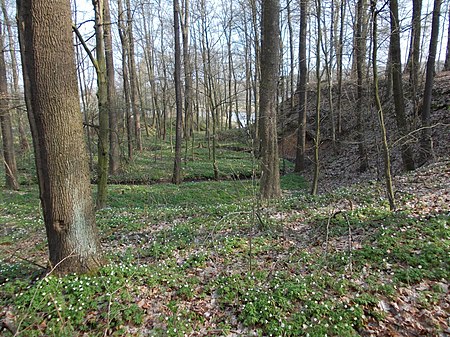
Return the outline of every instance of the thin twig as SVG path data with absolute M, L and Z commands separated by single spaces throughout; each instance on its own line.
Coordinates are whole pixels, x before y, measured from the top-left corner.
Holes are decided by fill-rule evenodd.
M 346 218 L 348 225 L 348 240 L 349 258 L 349 266 L 350 274 L 352 274 L 352 236 L 351 227 L 349 222 L 347 218 Z
M 333 219 L 336 213 L 333 214 L 330 214 L 330 216 L 328 218 L 326 229 L 325 246 L 325 260 L 327 260 L 328 249 L 329 233 L 329 229 L 332 217 Z
M 390 149 L 394 148 L 399 143 L 401 142 L 406 138 L 414 136 L 412 135 L 426 129 L 432 129 L 439 126 L 450 127 L 450 124 L 447 124 L 439 122 L 430 126 L 426 126 L 416 129 L 401 137 L 391 144 Z M 405 144 L 407 143 L 406 141 Z
M 15 257 L 19 259 L 29 263 L 42 269 L 46 269 L 47 267 L 35 262 L 23 257 L 15 255 Z
M 19 322 L 17 329 L 14 335 L 14 337 L 18 336 L 20 333 L 20 327 L 26 317 L 28 317 L 30 310 L 35 298 L 36 297 L 39 290 L 39 286 L 36 286 L 35 291 L 32 297 L 29 305 L 27 309 L 27 314 L 23 316 L 23 317 Z M 49 277 L 58 266 L 66 260 L 73 257 L 78 255 L 79 254 L 74 254 L 74 251 L 65 257 L 61 260 L 54 266 L 53 266 L 47 274 L 39 281 L 39 285 L 48 277 Z

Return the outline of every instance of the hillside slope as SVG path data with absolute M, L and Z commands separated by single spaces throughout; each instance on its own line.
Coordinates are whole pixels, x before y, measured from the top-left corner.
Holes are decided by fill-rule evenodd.
M 365 131 L 365 142 L 368 151 L 369 169 L 361 174 L 358 170 L 360 159 L 358 153 L 358 146 L 356 130 L 356 87 L 355 83 L 349 82 L 344 85 L 342 101 L 342 133 L 337 135 L 337 140 L 335 144 L 332 143 L 330 109 L 326 87 L 322 91 L 321 130 L 322 135 L 320 151 L 321 172 L 319 182 L 319 187 L 322 191 L 331 190 L 337 186 L 347 186 L 353 183 L 373 179 L 382 179 L 383 166 L 382 151 L 380 140 L 379 122 L 376 111 L 373 106 L 373 98 L 368 88 L 366 87 L 363 116 Z M 438 160 L 450 156 L 450 72 L 441 72 L 436 75 L 433 91 L 432 111 L 431 118 L 434 153 L 434 159 Z M 280 114 L 279 120 L 280 138 L 280 155 L 289 160 L 295 160 L 297 123 L 298 118 L 296 108 L 290 111 L 290 102 L 286 102 Z M 384 109 L 389 141 L 391 148 L 393 174 L 397 175 L 403 171 L 399 149 L 402 142 L 397 131 L 392 99 L 383 95 Z M 307 154 L 310 168 L 306 173 L 306 177 L 312 172 L 315 102 L 315 92 L 311 88 L 308 93 L 308 117 Z M 420 116 L 413 116 L 411 101 L 406 99 L 406 111 L 410 126 L 410 136 L 405 140 L 412 144 L 416 155 L 419 149 L 418 144 L 420 137 Z M 333 87 L 333 112 L 336 116 L 336 88 Z M 418 97 L 420 103 L 422 98 Z

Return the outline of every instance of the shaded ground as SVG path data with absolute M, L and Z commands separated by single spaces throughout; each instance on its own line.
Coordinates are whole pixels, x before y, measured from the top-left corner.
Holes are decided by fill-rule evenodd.
M 323 96 L 322 119 L 320 155 L 321 171 L 319 182 L 319 189 L 323 192 L 329 192 L 340 186 L 349 186 L 356 183 L 383 179 L 383 161 L 378 118 L 374 109 L 371 96 L 367 93 L 368 101 L 364 103 L 363 119 L 364 123 L 364 136 L 368 154 L 369 170 L 360 174 L 359 169 L 360 160 L 358 152 L 355 105 L 355 93 L 356 87 L 349 83 L 345 88 L 342 115 L 343 126 L 341 135 L 337 135 L 337 143 L 333 146 L 331 139 L 331 128 L 330 113 L 326 91 Z M 433 91 L 431 120 L 433 143 L 433 161 L 439 161 L 448 158 L 450 146 L 450 86 L 450 72 L 441 72 L 436 75 Z M 389 99 L 384 98 L 384 111 L 390 146 L 393 174 L 398 175 L 403 173 L 399 146 L 407 142 L 413 147 L 414 153 L 417 157 L 419 153 L 420 125 L 420 117 L 412 114 L 412 103 L 407 100 L 407 117 L 411 127 L 409 136 L 401 139 L 398 134 L 393 107 L 393 102 Z M 284 110 L 280 119 L 286 121 L 279 127 L 283 130 L 280 145 L 280 154 L 291 161 L 295 160 L 297 137 L 297 112 L 292 113 L 288 110 Z M 307 160 L 312 173 L 313 158 L 314 112 L 315 92 L 308 92 L 308 124 L 312 128 L 308 130 L 307 145 Z M 308 180 L 312 181 L 312 175 L 307 172 Z M 337 114 L 336 109 L 333 114 Z
M 26 282 L 8 269 L 0 276 L 1 311 L 0 318 L 4 324 L 19 328 L 23 336 L 53 335 L 90 336 L 100 335 L 141 336 L 271 336 L 278 332 L 284 336 L 322 336 L 326 334 L 334 336 L 445 336 L 450 335 L 448 279 L 450 269 L 448 255 L 450 243 L 449 224 L 450 160 L 444 160 L 395 179 L 400 210 L 394 214 L 388 213 L 382 185 L 375 182 L 361 184 L 313 199 L 302 193 L 285 191 L 286 197 L 282 202 L 265 208 L 257 208 L 258 217 L 252 217 L 252 204 L 230 202 L 239 188 L 252 194 L 252 182 L 223 186 L 231 199 L 223 204 L 211 205 L 215 199 L 226 200 L 221 196 L 198 198 L 198 205 L 191 207 L 173 189 L 166 196 L 146 187 L 112 187 L 116 206 L 98 213 L 104 248 L 113 262 L 96 278 L 86 278 L 84 282 L 101 284 L 91 289 L 86 286 L 80 289 L 80 277 L 69 277 L 61 283 L 51 277 L 44 288 L 31 288 L 35 300 L 27 298 Z M 27 224 L 36 222 L 35 226 L 24 227 L 10 209 L 11 216 L 1 230 L 13 237 L 11 242 L 1 241 L 0 254 L 3 265 L 27 267 L 19 274 L 38 273 L 37 267 L 21 259 L 45 264 L 46 250 L 42 225 L 39 220 L 29 217 Z M 207 183 L 192 183 L 185 186 L 185 193 L 204 191 Z M 7 299 L 13 288 L 25 294 L 12 302 Z M 69 303 L 76 299 L 87 303 L 77 311 Z M 76 296 L 66 289 L 64 301 L 58 288 L 78 290 Z M 20 199 L 10 205 L 24 212 L 19 218 L 29 211 L 20 208 Z M 25 312 L 15 306 L 25 304 Z M 134 208 L 121 203 L 134 203 Z M 8 329 L 4 328 L 3 333 L 8 336 Z
M 401 174 L 398 147 L 393 148 L 394 178 L 398 210 L 393 213 L 389 211 L 382 183 L 380 154 L 377 147 L 376 120 L 368 117 L 368 135 L 370 169 L 363 174 L 356 174 L 359 162 L 350 122 L 339 151 L 333 150 L 326 131 L 321 149 L 322 171 L 319 185 L 322 193 L 315 197 L 309 196 L 303 182 L 295 175 L 284 176 L 284 199 L 262 206 L 255 198 L 258 186 L 254 180 L 240 181 L 239 174 L 250 175 L 255 165 L 241 146 L 220 164 L 230 181 L 189 182 L 182 185 L 116 185 L 110 187 L 110 207 L 96 213 L 104 250 L 110 262 L 95 276 L 70 275 L 60 280 L 50 275 L 43 278 L 47 252 L 44 227 L 40 214 L 36 186 L 29 186 L 18 192 L 2 191 L 0 206 L 0 333 L 6 336 L 132 336 L 426 336 L 450 336 L 449 255 L 450 249 L 450 165 L 448 135 L 450 96 L 450 73 L 437 76 L 434 119 L 435 161 L 410 173 Z M 155 153 L 145 164 L 158 163 L 158 180 L 166 174 L 168 162 L 158 161 Z M 118 178 L 133 181 L 143 179 L 131 167 Z M 193 181 L 197 178 L 196 161 L 186 164 L 186 172 Z M 207 150 L 200 146 L 192 153 L 207 162 Z M 394 130 L 392 113 L 388 112 L 389 130 Z M 212 173 L 202 167 L 202 178 Z M 345 113 L 353 113 L 349 105 Z M 396 141 L 392 134 L 391 145 Z

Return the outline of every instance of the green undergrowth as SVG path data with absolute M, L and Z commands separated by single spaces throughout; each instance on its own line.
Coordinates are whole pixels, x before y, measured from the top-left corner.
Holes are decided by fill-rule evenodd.
M 390 212 L 379 185 L 373 184 L 371 188 L 355 187 L 313 197 L 306 194 L 306 184 L 301 176 L 290 174 L 281 178 L 285 197 L 268 205 L 262 204 L 255 198 L 259 186 L 251 180 L 185 182 L 179 186 L 163 184 L 133 186 L 123 185 L 110 186 L 107 207 L 96 214 L 108 262 L 96 275 L 70 275 L 60 278 L 43 274 L 42 270 L 26 261 L 14 259 L 2 249 L 0 280 L 0 305 L 8 311 L 20 336 L 189 336 L 200 332 L 206 335 L 225 336 L 230 334 L 268 336 L 359 336 L 369 324 L 384 320 L 387 313 L 380 308 L 380 301 L 394 301 L 399 296 L 399 289 L 425 283 L 431 285 L 417 301 L 420 308 L 427 308 L 446 296 L 440 284 L 450 279 L 449 250 L 450 242 L 448 214 L 437 209 L 422 216 L 405 206 L 402 211 Z M 41 225 L 36 188 L 30 187 L 19 193 L 2 192 L 0 217 L 14 230 L 0 241 L 3 248 L 18 244 Z M 412 199 L 408 194 L 399 203 Z M 20 229 L 24 234 L 11 236 Z M 5 336 L 13 335 L 4 329 Z
M 136 153 L 132 160 L 123 160 L 121 172 L 110 177 L 110 183 L 139 184 L 145 184 L 157 182 L 170 182 L 173 170 L 174 139 L 161 140 L 154 137 L 144 138 L 144 150 Z M 220 179 L 234 179 L 251 178 L 253 174 L 257 173 L 258 167 L 252 156 L 249 143 L 245 136 L 235 137 L 233 131 L 224 131 L 216 149 L 216 162 Z M 182 143 L 182 163 L 181 172 L 183 179 L 187 181 L 206 180 L 214 180 L 214 174 L 212 156 L 212 141 L 208 142 L 204 132 L 194 134 L 194 138 Z
M 114 184 L 130 184 L 137 185 L 171 181 L 173 171 L 174 137 L 169 135 L 163 140 L 155 136 L 153 128 L 149 136 L 142 137 L 143 151 L 134 151 L 132 159 L 128 158 L 124 152 L 120 160 L 121 171 L 109 177 L 109 183 Z M 220 179 L 250 179 L 253 175 L 258 173 L 258 165 L 252 154 L 251 143 L 245 130 L 221 130 L 218 140 L 216 151 L 216 161 Z M 214 174 L 212 156 L 212 139 L 208 140 L 204 131 L 194 133 L 194 137 L 182 143 L 182 176 L 185 181 L 208 180 L 214 179 Z M 23 186 L 29 186 L 37 183 L 37 179 L 33 152 L 31 148 L 29 151 L 21 153 L 17 151 L 16 156 L 19 183 Z M 93 136 L 94 141 L 90 147 L 93 151 L 90 157 L 91 176 L 94 183 L 97 178 L 97 145 Z M 4 165 L 0 165 L 0 186 L 4 186 L 5 182 L 4 175 Z

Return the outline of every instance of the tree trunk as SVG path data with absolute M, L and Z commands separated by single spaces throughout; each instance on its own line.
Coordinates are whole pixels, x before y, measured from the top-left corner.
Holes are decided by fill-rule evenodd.
M 113 175 L 118 173 L 120 166 L 119 132 L 118 121 L 118 108 L 116 98 L 117 94 L 115 84 L 115 74 L 114 65 L 113 46 L 111 28 L 112 23 L 111 20 L 109 0 L 103 0 L 104 7 L 103 8 L 103 29 L 105 49 L 106 68 L 107 78 L 107 91 L 108 99 L 109 121 L 109 173 Z
M 423 128 L 421 140 L 421 149 L 419 162 L 421 166 L 432 157 L 432 142 L 430 124 L 431 124 L 430 117 L 432 94 L 432 89 L 434 81 L 435 62 L 439 30 L 439 18 L 440 14 L 441 0 L 434 0 L 434 6 L 432 20 L 432 27 L 428 59 L 427 62 L 425 87 L 422 106 L 422 128 Z
M 225 36 L 227 45 L 227 57 L 228 63 L 227 67 L 228 73 L 228 106 L 227 104 L 228 110 L 228 128 L 232 130 L 232 123 L 233 107 L 235 96 L 233 99 L 233 82 L 234 68 L 233 63 L 232 44 L 231 40 L 232 36 L 232 26 L 233 8 L 233 4 L 231 1 L 230 6 L 230 16 L 231 17 L 227 18 L 226 27 L 224 27 Z M 239 115 L 237 113 L 237 122 L 239 126 L 240 124 Z M 234 87 L 236 90 L 236 81 L 234 81 Z
M 172 109 L 168 107 L 168 97 L 167 99 L 168 83 L 167 68 L 165 52 L 165 46 L 163 33 L 164 29 L 161 30 L 160 42 L 161 46 L 161 59 L 163 75 L 162 99 L 163 113 L 163 117 L 162 128 L 163 126 L 162 135 L 162 139 L 166 141 L 167 131 L 167 121 L 169 118 L 169 123 L 171 123 L 170 113 Z M 162 29 L 164 26 L 164 20 L 161 15 L 159 17 Z
M 2 29 L 2 25 L 0 22 L 0 119 L 3 147 L 3 159 L 5 170 L 5 174 L 6 188 L 14 190 L 19 190 L 18 174 L 15 157 L 14 146 L 14 142 L 9 106 L 9 101 L 7 77 L 6 70 L 4 40 L 4 35 Z
M 263 0 L 262 6 L 262 23 L 261 27 L 262 33 L 261 60 L 261 74 L 259 104 L 260 104 L 260 114 L 259 118 L 260 122 L 261 156 L 261 170 L 260 195 L 262 199 L 273 199 L 281 196 L 279 164 L 277 138 L 277 124 L 276 120 L 277 104 L 277 86 L 279 77 L 280 47 L 279 8 L 279 0 Z
M 128 51 L 129 71 L 130 91 L 131 105 L 134 118 L 134 126 L 136 147 L 138 151 L 142 151 L 142 140 L 141 131 L 140 114 L 138 100 L 139 99 L 138 88 L 137 73 L 135 55 L 134 41 L 133 28 L 133 20 L 132 11 L 131 7 L 130 0 L 126 0 L 127 23 Z
M 8 34 L 9 49 L 10 53 L 11 63 L 12 76 L 13 80 L 13 93 L 12 91 L 13 99 L 17 102 L 19 99 L 20 92 L 19 87 L 19 81 L 17 60 L 15 47 L 13 31 L 12 32 L 13 23 L 9 19 L 7 10 L 5 0 L 1 0 L 1 5 L 6 26 Z M 27 137 L 23 123 L 22 118 L 22 114 L 23 112 L 21 108 L 16 108 L 18 130 L 19 132 L 19 142 L 21 151 L 26 152 L 30 149 L 29 143 Z
M 407 62 L 405 67 L 405 71 L 409 71 L 410 75 L 410 82 L 414 81 L 417 85 L 418 75 L 420 64 L 419 65 L 420 47 L 421 23 L 422 0 L 413 0 L 411 30 L 410 47 Z
M 391 66 L 393 86 L 393 94 L 396 120 L 400 135 L 400 137 L 405 137 L 408 132 L 408 127 L 405 112 L 405 104 L 404 100 L 401 63 L 400 28 L 398 14 L 398 4 L 397 0 L 390 0 L 391 37 L 390 49 L 391 57 Z M 407 143 L 401 147 L 401 153 L 403 164 L 407 171 L 414 170 L 414 161 L 412 149 Z M 373 49 L 377 49 L 375 45 Z
M 179 5 L 178 0 L 173 0 L 174 26 L 174 34 L 175 56 L 175 72 L 174 77 L 175 81 L 176 107 L 176 127 L 175 150 L 174 166 L 173 173 L 172 182 L 175 184 L 180 184 L 182 179 L 181 174 L 181 160 L 182 128 L 182 106 L 181 83 L 181 59 L 180 36 L 179 11 Z
M 337 101 L 338 99 L 337 106 L 338 111 L 337 124 L 337 130 L 340 135 L 342 132 L 342 91 L 343 69 L 343 60 L 344 34 L 344 30 L 346 10 L 347 0 L 342 0 L 340 8 L 340 25 L 339 42 L 337 50 L 337 76 L 338 86 Z
M 184 3 L 182 30 L 183 58 L 184 64 L 184 71 L 185 83 L 184 98 L 185 106 L 184 104 L 185 116 L 185 135 L 184 133 L 187 142 L 192 135 L 193 129 L 192 89 L 192 69 L 190 57 L 190 44 L 189 40 L 190 18 L 190 4 L 189 0 L 182 0 Z
M 127 138 L 128 160 L 132 160 L 133 156 L 133 135 L 132 114 L 130 100 L 130 85 L 128 67 L 129 69 L 129 64 L 128 60 L 129 56 L 129 50 L 127 29 L 125 23 L 122 1 L 118 0 L 118 9 L 119 13 L 118 15 L 119 35 L 121 43 L 122 55 L 123 88 L 124 93 L 125 109 L 125 119 Z
M 377 60 L 377 17 L 376 0 L 371 1 L 372 23 L 373 27 L 372 31 L 373 37 L 372 69 L 373 70 L 374 90 L 374 94 L 375 102 L 378 113 L 380 128 L 382 139 L 384 158 L 384 172 L 385 176 L 387 197 L 388 197 L 390 208 L 391 211 L 395 210 L 395 203 L 393 187 L 392 183 L 390 154 L 389 149 L 383 111 L 379 93 L 378 79 Z
M 247 23 L 248 21 L 244 10 L 244 16 L 245 14 L 244 21 L 245 19 L 244 28 L 244 36 L 245 42 L 244 49 L 245 71 L 245 90 L 246 96 L 245 100 L 246 104 L 245 103 L 246 109 L 246 126 L 250 129 L 251 125 L 252 105 L 251 74 L 252 71 L 251 66 L 251 51 L 249 35 Z M 254 140 L 254 134 L 250 133 L 253 138 Z
M 297 91 L 299 96 L 298 111 L 298 120 L 297 143 L 295 167 L 294 171 L 299 172 L 304 171 L 306 167 L 305 155 L 306 149 L 306 128 L 307 124 L 306 111 L 306 105 L 307 93 L 306 89 L 307 77 L 307 61 L 306 57 L 307 35 L 307 0 L 302 0 L 300 3 L 300 28 L 299 51 L 299 78 Z
M 70 2 L 62 0 L 36 2 L 29 0 L 18 0 L 18 9 L 19 31 L 23 32 L 22 41 L 23 69 L 27 72 L 30 97 L 31 109 L 28 111 L 33 138 L 38 174 L 41 201 L 47 234 L 51 267 L 55 267 L 55 272 L 60 274 L 76 272 L 80 273 L 93 272 L 101 266 L 103 260 L 100 249 L 91 192 L 88 161 L 83 134 L 82 118 L 79 103 L 72 35 L 72 24 Z M 58 39 L 53 33 L 58 31 Z
M 444 69 L 442 70 L 446 71 L 450 70 L 450 6 L 449 9 L 449 17 L 448 28 L 447 35 L 448 33 L 447 41 L 446 58 L 445 57 Z
M 156 123 L 155 127 L 157 130 L 157 135 L 155 138 L 155 142 L 162 136 L 163 130 L 160 115 L 161 111 L 158 98 L 157 89 L 157 85 L 155 81 L 155 64 L 153 48 L 154 44 L 151 34 L 151 30 L 147 27 L 146 20 L 143 20 L 143 24 L 145 44 L 144 53 L 144 57 L 146 64 L 150 86 L 150 92 L 152 99 L 153 119 L 156 119 Z M 145 17 L 144 5 L 141 3 L 141 8 L 142 16 Z
M 333 59 L 334 55 L 333 54 L 335 19 L 335 12 L 334 14 L 335 7 L 334 0 L 332 0 L 331 7 L 331 16 L 329 44 L 328 48 L 321 40 L 322 49 L 324 53 L 325 69 L 327 77 L 328 101 L 330 118 L 331 122 L 332 141 L 333 149 L 336 149 L 336 126 L 334 109 L 333 96 Z
M 413 8 L 412 23 L 411 40 L 409 56 L 407 65 L 404 70 L 409 70 L 410 75 L 409 80 L 411 88 L 411 95 L 410 95 L 413 107 L 414 126 L 416 126 L 416 121 L 419 114 L 419 100 L 417 96 L 418 89 L 419 83 L 420 59 L 420 53 L 421 43 L 420 39 L 421 35 L 421 20 L 422 4 L 422 0 L 413 0 Z
M 295 63 L 294 54 L 294 40 L 293 42 L 294 36 L 292 22 L 292 16 L 290 4 L 290 0 L 287 3 L 287 20 L 289 36 L 289 59 L 290 63 L 289 82 L 289 89 L 286 90 L 286 92 L 289 92 L 290 102 L 290 110 L 292 114 L 294 111 L 294 97 L 295 93 L 294 84 L 294 61 Z
M 258 146 L 256 150 L 259 152 L 261 144 L 260 135 L 259 137 L 260 129 L 260 120 L 259 116 L 260 112 L 260 104 L 258 104 L 260 101 L 259 94 L 260 96 L 260 87 L 257 85 L 260 80 L 261 76 L 260 56 L 261 50 L 259 32 L 257 23 L 258 21 L 258 10 L 257 6 L 260 2 L 256 0 L 250 0 L 251 12 L 251 19 L 253 31 L 254 55 L 254 67 L 252 83 L 252 88 L 254 104 L 255 135 L 254 136 L 255 142 Z
M 108 173 L 109 139 L 109 108 L 108 95 L 107 68 L 105 55 L 104 34 L 103 30 L 104 24 L 103 15 L 104 13 L 103 8 L 105 0 L 93 0 L 92 2 L 94 7 L 95 17 L 96 54 L 97 91 L 97 96 L 99 116 L 98 149 L 98 163 L 97 172 L 98 176 L 97 187 L 97 196 L 96 205 L 97 209 L 101 209 L 106 206 Z
M 315 126 L 315 130 L 316 130 L 314 142 L 314 174 L 311 192 L 312 195 L 316 195 L 318 188 L 318 182 L 320 166 L 319 156 L 320 138 L 320 121 L 321 113 L 320 115 L 321 105 L 321 68 L 320 55 L 322 39 L 321 26 L 321 0 L 316 0 L 317 31 L 316 44 L 316 103 Z
M 359 171 L 362 172 L 366 171 L 368 167 L 368 162 L 367 151 L 365 142 L 363 120 L 364 120 L 363 111 L 363 82 L 364 78 L 363 71 L 363 67 L 365 60 L 365 42 L 363 36 L 364 0 L 358 0 L 357 5 L 357 19 L 355 34 L 355 47 L 356 45 L 355 54 L 356 63 L 357 85 L 357 100 L 356 104 L 357 124 L 357 132 L 358 148 L 360 159 L 360 164 Z

